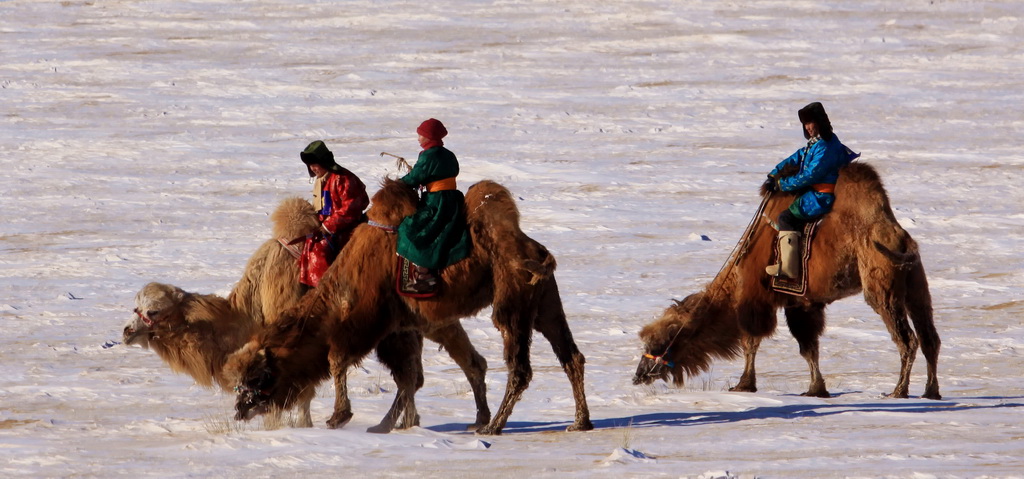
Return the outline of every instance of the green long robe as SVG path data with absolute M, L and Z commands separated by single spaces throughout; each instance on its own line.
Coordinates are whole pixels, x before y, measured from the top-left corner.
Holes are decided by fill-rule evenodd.
M 434 270 L 438 270 L 467 257 L 470 250 L 470 241 L 465 216 L 465 201 L 463 193 L 456 190 L 423 193 L 416 213 L 405 218 L 399 225 L 397 250 L 398 254 L 418 265 Z M 442 146 L 436 146 L 421 152 L 413 169 L 400 180 L 413 187 L 420 187 L 437 180 L 456 177 L 459 172 L 459 164 L 454 154 Z

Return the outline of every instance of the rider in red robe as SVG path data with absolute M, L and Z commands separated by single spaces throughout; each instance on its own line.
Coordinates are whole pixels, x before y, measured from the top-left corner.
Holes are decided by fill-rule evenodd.
M 333 154 L 322 141 L 318 140 L 310 144 L 300 155 L 302 161 L 307 167 L 310 176 L 313 180 L 313 195 L 312 202 L 322 226 L 319 232 L 306 238 L 299 261 L 300 267 L 300 283 L 314 288 L 350 237 L 353 229 L 364 220 L 363 211 L 369 206 L 369 200 L 365 186 L 356 175 L 336 163 Z

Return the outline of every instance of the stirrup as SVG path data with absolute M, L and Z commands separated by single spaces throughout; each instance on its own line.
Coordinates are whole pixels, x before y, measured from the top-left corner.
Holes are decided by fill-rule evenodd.
M 429 269 L 420 267 L 421 266 L 413 264 L 413 271 L 414 269 L 412 288 L 419 291 L 424 292 L 432 290 L 437 284 L 437 278 Z

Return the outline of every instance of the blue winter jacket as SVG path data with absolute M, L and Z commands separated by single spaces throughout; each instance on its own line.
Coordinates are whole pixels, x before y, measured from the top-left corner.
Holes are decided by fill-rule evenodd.
M 779 179 L 779 188 L 786 192 L 794 192 L 799 195 L 789 210 L 800 219 L 806 221 L 818 218 L 831 210 L 835 197 L 834 193 L 814 191 L 811 186 L 821 184 L 835 184 L 838 178 L 839 169 L 858 156 L 841 143 L 835 134 L 830 140 L 819 139 L 798 150 L 775 167 L 769 175 L 777 178 L 781 171 L 791 166 L 797 169 L 796 174 Z

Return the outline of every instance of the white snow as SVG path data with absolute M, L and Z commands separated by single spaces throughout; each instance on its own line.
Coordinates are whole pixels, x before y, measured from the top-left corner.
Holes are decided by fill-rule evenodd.
M 658 1 L 454 1 L 0 0 L 0 319 L 0 477 L 281 477 L 347 475 L 402 477 L 832 477 L 967 478 L 1024 477 L 1024 261 L 1024 158 L 1020 146 L 1024 125 L 1024 4 L 1016 0 Z M 423 426 L 382 436 L 365 433 L 386 411 L 395 389 L 386 371 L 370 358 L 350 376 L 356 418 L 342 431 L 324 427 L 334 399 L 326 385 L 313 403 L 313 430 L 232 421 L 232 395 L 200 388 L 188 377 L 173 374 L 152 351 L 115 345 L 141 285 L 160 280 L 197 292 L 227 294 L 250 255 L 269 235 L 269 214 L 281 199 L 310 189 L 297 153 L 313 139 L 323 139 L 375 191 L 379 177 L 397 172 L 383 151 L 415 158 L 415 127 L 428 116 L 443 120 L 451 133 L 445 142 L 461 160 L 460 189 L 485 178 L 501 181 L 518 197 L 525 231 L 557 254 L 560 288 L 576 341 L 587 358 L 587 392 L 596 431 L 567 434 L 573 411 L 569 386 L 542 336 L 534 338 L 534 378 L 501 437 L 476 436 L 463 430 L 475 415 L 469 386 L 450 358 L 429 345 L 425 351 L 426 384 L 416 397 Z M 717 273 L 757 207 L 756 191 L 768 169 L 803 143 L 795 110 L 816 99 L 824 103 L 841 138 L 881 171 L 898 219 L 921 245 L 943 346 L 938 366 L 943 401 L 922 400 L 925 360 L 918 355 L 909 400 L 886 399 L 896 380 L 899 359 L 880 319 L 857 296 L 831 305 L 821 361 L 832 399 L 805 398 L 807 369 L 785 327 L 759 353 L 759 393 L 731 393 L 743 363 L 726 360 L 682 388 L 630 384 L 641 350 L 635 333 L 672 302 L 702 287 Z M 505 384 L 500 337 L 485 314 L 463 323 L 487 361 L 490 405 L 496 408 Z

